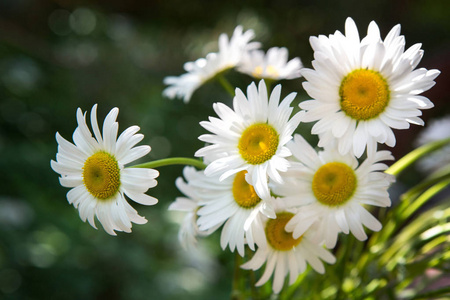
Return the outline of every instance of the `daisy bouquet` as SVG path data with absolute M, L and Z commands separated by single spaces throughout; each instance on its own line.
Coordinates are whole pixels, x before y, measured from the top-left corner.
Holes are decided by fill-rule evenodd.
M 448 238 L 450 210 L 446 205 L 436 205 L 426 210 L 422 208 L 427 201 L 450 184 L 450 173 L 447 167 L 432 173 L 422 182 L 402 194 L 399 202 L 387 191 L 404 169 L 425 155 L 449 143 L 448 139 L 426 144 L 393 163 L 394 158 L 389 149 L 396 144 L 394 130 L 408 129 L 411 124 L 424 125 L 420 110 L 432 108 L 434 103 L 420 94 L 431 88 L 440 72 L 417 67 L 423 55 L 420 43 L 405 49 L 405 39 L 398 24 L 383 39 L 375 21 L 369 24 L 366 37 L 361 38 L 353 19 L 347 18 L 344 32 L 309 38 L 315 56 L 311 68 L 304 68 L 299 57 L 289 60 L 287 48 L 271 48 L 265 53 L 258 42 L 253 42 L 254 32 L 238 26 L 230 38 L 225 33 L 219 37 L 218 52 L 184 65 L 185 75 L 168 77 L 163 81 L 167 86 L 162 95 L 170 98 L 180 98 L 187 104 L 202 85 L 216 79 L 230 94 L 233 104 L 213 103 L 215 114 L 199 124 L 206 132 L 198 138 L 206 144 L 195 153 L 195 158 L 172 158 L 126 166 L 150 152 L 150 146 L 136 146 L 143 138 L 138 126 L 129 127 L 118 136 L 118 109 L 114 108 L 106 117 L 100 132 L 95 104 L 90 113 L 91 130 L 82 109 L 78 109 L 76 116 L 78 124 L 71 143 L 57 133 L 58 152 L 51 166 L 60 176 L 60 184 L 70 189 L 66 198 L 79 212 L 81 219 L 96 228 L 95 218 L 111 236 L 117 231 L 131 232 L 132 223 L 143 224 L 147 222 L 129 203 L 127 199 L 145 205 L 154 205 L 159 201 L 146 192 L 156 185 L 160 167 L 173 164 L 187 165 L 175 184 L 182 194 L 169 206 L 169 210 L 186 212 L 179 231 L 180 244 L 189 252 L 199 239 L 219 230 L 222 250 L 236 253 L 231 298 L 236 299 L 263 299 L 270 296 L 282 299 L 374 299 L 380 296 L 390 299 L 419 299 L 449 293 L 448 285 L 429 290 L 427 284 L 445 275 L 450 252 Z M 278 81 L 297 79 L 304 77 L 303 87 L 311 98 L 297 104 L 295 91 L 286 95 Z M 226 78 L 231 69 L 253 77 L 245 89 L 234 87 Z M 438 275 L 432 278 L 426 276 L 428 270 L 438 270 Z M 317 137 L 318 145 L 307 142 L 311 136 Z

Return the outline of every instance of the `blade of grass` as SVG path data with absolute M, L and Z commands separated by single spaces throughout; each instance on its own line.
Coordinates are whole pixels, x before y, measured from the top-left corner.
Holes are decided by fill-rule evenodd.
M 385 172 L 389 174 L 397 176 L 405 169 L 419 159 L 427 154 L 439 149 L 444 146 L 450 143 L 450 138 L 448 139 L 441 140 L 424 145 L 412 151 L 400 159 L 395 163 L 388 168 Z

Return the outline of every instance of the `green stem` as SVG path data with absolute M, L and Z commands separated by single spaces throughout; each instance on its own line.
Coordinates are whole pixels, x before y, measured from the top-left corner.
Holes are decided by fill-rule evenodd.
M 429 199 L 450 185 L 450 178 L 445 179 L 447 180 L 443 180 L 431 187 L 420 195 L 417 199 L 413 200 L 415 201 L 409 205 L 402 214 L 402 220 L 408 218 L 427 202 Z
M 407 167 L 423 156 L 444 146 L 450 143 L 450 138 L 449 138 L 427 144 L 420 147 L 410 152 L 388 168 L 385 172 L 392 175 L 398 175 Z
M 236 250 L 235 256 L 233 277 L 232 284 L 232 288 L 231 299 L 234 300 L 240 300 L 244 298 L 242 294 L 241 285 L 242 287 L 241 276 L 241 271 L 240 267 L 242 260 L 242 259 Z
M 267 90 L 267 92 L 269 96 L 271 95 L 272 87 L 272 86 L 275 81 L 276 80 L 268 79 L 264 79 L 264 80 L 266 84 Z
M 303 272 L 304 273 L 299 274 L 295 283 L 287 288 L 286 290 L 282 290 L 279 299 L 282 300 L 294 299 L 294 295 L 297 290 L 303 282 L 309 271 L 309 269 L 308 269 Z
M 258 299 L 259 297 L 258 292 L 255 286 L 256 280 L 255 276 L 255 272 L 252 270 L 250 270 L 246 272 L 248 272 L 250 273 L 248 277 L 249 277 L 249 281 L 251 292 L 252 299 Z M 250 261 L 253 256 L 255 252 L 251 250 L 247 245 L 245 248 L 246 261 Z
M 401 194 L 402 206 L 402 210 L 410 205 L 410 199 L 414 199 L 414 196 L 418 195 L 427 188 L 433 185 L 445 180 L 450 179 L 450 172 L 445 174 L 444 174 L 430 179 L 420 183 L 415 186 L 406 192 L 402 195 Z
M 217 79 L 224 89 L 229 93 L 231 97 L 233 97 L 235 96 L 235 92 L 233 87 L 225 77 L 221 74 L 220 74 L 216 76 Z
M 157 160 L 140 164 L 131 167 L 140 168 L 156 168 L 164 166 L 173 165 L 188 165 L 193 166 L 199 169 L 204 169 L 207 167 L 206 166 L 201 160 L 197 159 L 178 157 L 173 157 L 175 158 L 170 158 Z
M 339 299 L 347 297 L 346 296 L 344 290 L 344 282 L 346 278 L 345 275 L 346 275 L 350 274 L 347 271 L 349 263 L 351 251 L 354 251 L 354 242 L 355 238 L 352 236 L 346 236 L 346 239 L 343 240 L 343 242 L 340 247 L 343 247 L 342 251 L 343 253 L 338 263 L 335 270 L 338 270 L 342 272 L 342 276 L 338 276 L 339 280 L 338 284 L 338 288 L 337 292 L 335 296 L 335 299 Z

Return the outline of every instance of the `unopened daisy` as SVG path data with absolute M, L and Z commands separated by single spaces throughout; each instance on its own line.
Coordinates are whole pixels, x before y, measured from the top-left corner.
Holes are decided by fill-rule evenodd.
M 343 154 L 351 151 L 359 158 L 367 147 L 372 148 L 374 144 L 382 142 L 393 148 L 396 141 L 392 129 L 407 129 L 412 124 L 423 125 L 420 109 L 427 109 L 433 107 L 432 101 L 419 94 L 429 89 L 435 84 L 434 79 L 440 74 L 438 70 L 415 69 L 424 54 L 420 44 L 415 44 L 404 52 L 405 40 L 400 34 L 400 25 L 393 27 L 384 40 L 381 40 L 378 25 L 373 21 L 369 24 L 367 36 L 360 40 L 357 28 L 353 20 L 348 18 L 345 25 L 345 36 L 338 31 L 330 36 L 311 37 L 310 42 L 314 52 L 313 69 L 303 69 L 302 74 L 307 81 L 302 84 L 313 100 L 301 102 L 300 107 L 306 110 L 305 122 L 318 121 L 312 128 L 312 133 L 320 136 L 319 146 L 324 146 L 337 140 L 339 152 Z
M 251 250 L 255 250 L 255 242 L 264 238 L 264 234 L 260 219 L 262 213 L 274 217 L 272 207 L 268 208 L 267 203 L 261 200 L 252 186 L 248 184 L 245 178 L 246 170 L 237 173 L 219 182 L 218 176 L 210 177 L 204 176 L 191 181 L 190 184 L 195 187 L 202 200 L 199 201 L 202 206 L 197 212 L 199 216 L 197 223 L 201 230 L 210 230 L 224 224 L 221 234 L 220 246 L 224 249 L 228 246 L 233 253 L 236 248 L 240 256 L 244 256 L 244 247 L 246 243 Z
M 206 158 L 221 155 L 220 158 L 212 160 L 205 170 L 206 176 L 220 176 L 220 181 L 243 170 L 247 170 L 246 181 L 254 187 L 258 196 L 264 200 L 271 198 L 268 186 L 268 177 L 277 182 L 283 182 L 279 172 L 285 172 L 290 164 L 285 158 L 292 154 L 285 144 L 292 139 L 292 134 L 299 124 L 301 115 L 299 112 L 289 119 L 293 109 L 290 105 L 296 94 L 292 93 L 287 96 L 280 103 L 281 85 L 275 86 L 269 100 L 265 83 L 261 79 L 258 89 L 254 83 L 248 86 L 246 97 L 238 87 L 233 102 L 233 110 L 222 103 L 215 103 L 213 107 L 220 118 L 211 117 L 206 121 L 199 123 L 212 134 L 201 135 L 198 139 L 211 144 L 197 151 L 195 155 Z
M 387 189 L 394 180 L 394 177 L 383 172 L 388 167 L 380 161 L 393 160 L 389 151 L 379 151 L 374 153 L 358 166 L 358 161 L 352 153 L 342 155 L 333 147 L 327 148 L 323 151 L 318 153 L 299 135 L 295 135 L 294 140 L 289 146 L 295 159 L 300 163 L 294 163 L 286 175 L 289 184 L 274 186 L 274 192 L 282 196 L 290 204 L 300 206 L 297 213 L 286 226 L 286 230 L 293 231 L 294 238 L 298 238 L 314 224 L 318 226 L 315 235 L 317 242 L 325 241 L 327 247 L 331 248 L 335 246 L 339 232 L 349 233 L 349 230 L 358 240 L 365 240 L 367 236 L 362 225 L 374 231 L 379 231 L 382 227 L 380 222 L 365 209 L 364 205 L 371 205 L 381 207 L 388 207 L 391 203 Z
M 263 50 L 255 50 L 245 53 L 241 63 L 238 68 L 239 71 L 258 79 L 269 79 L 273 80 L 288 79 L 293 79 L 301 77 L 300 71 L 302 67 L 301 60 L 297 57 L 288 61 L 288 50 L 284 48 L 273 47 L 268 50 L 266 55 Z
M 195 187 L 191 186 L 190 181 L 198 181 L 200 178 L 204 178 L 203 171 L 197 171 L 194 167 L 186 166 L 183 170 L 183 175 L 187 182 L 184 181 L 182 177 L 178 177 L 176 181 L 176 186 L 186 197 L 177 197 L 175 201 L 167 208 L 172 211 L 180 211 L 186 213 L 180 227 L 178 237 L 181 244 L 186 250 L 194 246 L 197 242 L 197 236 L 205 236 L 209 235 L 216 230 L 220 226 L 212 226 L 206 230 L 200 230 L 197 224 L 197 218 L 198 220 L 197 212 L 200 207 L 199 202 L 201 201 L 200 196 Z
M 67 194 L 67 200 L 79 210 L 80 217 L 83 221 L 87 221 L 96 229 L 94 215 L 99 220 L 106 232 L 112 235 L 116 235 L 115 231 L 131 232 L 132 223 L 143 224 L 147 222 L 145 218 L 138 215 L 137 211 L 126 201 L 125 195 L 134 201 L 144 205 L 153 205 L 157 203 L 157 199 L 145 194 L 148 189 L 157 185 L 155 178 L 159 175 L 158 171 L 152 169 L 134 168 L 124 168 L 125 165 L 149 153 L 151 149 L 150 146 L 134 146 L 143 139 L 143 134 L 137 134 L 139 126 L 128 127 L 117 139 L 118 129 L 118 124 L 116 120 L 119 110 L 115 108 L 111 110 L 104 120 L 102 135 L 97 122 L 97 105 L 94 105 L 91 111 L 91 123 L 95 139 L 91 133 L 86 122 L 86 115 L 78 107 L 77 114 L 77 120 L 78 126 L 73 135 L 74 145 L 66 140 L 57 132 L 56 139 L 58 143 L 58 152 L 56 156 L 56 161 L 51 160 L 51 168 L 62 176 L 59 179 L 62 186 L 72 188 Z
M 242 26 L 237 26 L 230 40 L 227 35 L 223 33 L 219 38 L 219 52 L 215 53 L 209 53 L 205 58 L 201 58 L 193 62 L 187 62 L 184 66 L 186 73 L 178 77 L 174 76 L 169 76 L 164 79 L 164 83 L 169 86 L 163 91 L 163 95 L 172 99 L 177 97 L 182 99 L 187 103 L 190 99 L 193 93 L 204 83 L 218 74 L 222 72 L 235 67 L 241 61 L 243 54 L 248 51 L 256 49 L 260 47 L 259 42 L 250 42 L 254 35 L 253 30 L 248 30 L 244 32 Z
M 293 218 L 296 211 L 295 208 L 286 207 L 282 204 L 276 206 L 276 219 L 263 218 L 263 224 L 266 238 L 263 243 L 258 244 L 258 249 L 251 260 L 241 266 L 242 268 L 256 270 L 260 269 L 264 263 L 266 263 L 264 273 L 255 285 L 260 286 L 267 282 L 274 273 L 272 289 L 274 293 L 279 293 L 283 286 L 286 277 L 289 273 L 289 285 L 293 284 L 301 273 L 305 272 L 308 262 L 315 271 L 321 274 L 325 273 L 325 268 L 321 260 L 331 264 L 335 263 L 336 259 L 330 252 L 311 240 L 309 231 L 297 238 L 293 238 L 292 234 L 284 229 L 287 223 Z M 277 199 L 277 204 L 282 203 L 284 199 Z

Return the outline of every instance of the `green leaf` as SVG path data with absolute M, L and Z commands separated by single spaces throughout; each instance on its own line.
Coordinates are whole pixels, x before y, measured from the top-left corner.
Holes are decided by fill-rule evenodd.
M 412 151 L 400 159 L 385 171 L 386 173 L 397 176 L 406 168 L 425 155 L 441 148 L 446 145 L 450 143 L 450 137 L 449 139 L 445 139 L 430 143 L 422 146 Z

